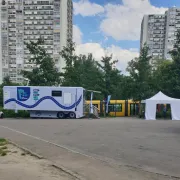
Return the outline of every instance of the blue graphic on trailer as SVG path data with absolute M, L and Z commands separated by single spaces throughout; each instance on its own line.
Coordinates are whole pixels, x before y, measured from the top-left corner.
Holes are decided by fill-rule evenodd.
M 17 87 L 17 100 L 20 101 L 25 101 L 29 99 L 30 97 L 30 87 Z
M 34 100 L 38 100 L 39 98 L 39 89 L 33 89 L 33 98 Z
M 17 99 L 12 98 L 5 101 L 5 104 L 7 104 L 11 102 L 16 102 L 17 104 L 26 108 L 30 108 L 28 109 L 34 108 L 39 105 L 42 101 L 46 100 L 50 100 L 52 101 L 58 106 L 63 109 L 69 110 L 74 108 L 79 105 L 82 99 L 82 94 L 77 101 L 73 104 L 70 106 L 68 106 L 68 107 L 61 104 L 55 99 L 54 98 L 50 96 L 46 96 L 38 100 L 35 104 L 31 105 L 27 105 L 16 100 Z

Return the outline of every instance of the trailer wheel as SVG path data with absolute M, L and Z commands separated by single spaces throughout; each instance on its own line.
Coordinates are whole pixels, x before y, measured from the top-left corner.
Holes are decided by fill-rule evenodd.
M 69 115 L 69 116 L 71 119 L 75 119 L 76 118 L 76 114 L 74 112 L 70 112 Z
M 59 119 L 61 119 L 65 118 L 65 114 L 63 112 L 59 112 L 57 115 Z

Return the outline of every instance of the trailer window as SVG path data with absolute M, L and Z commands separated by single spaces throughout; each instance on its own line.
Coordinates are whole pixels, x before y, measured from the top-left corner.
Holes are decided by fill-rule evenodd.
M 62 91 L 52 91 L 52 96 L 57 97 L 62 97 Z

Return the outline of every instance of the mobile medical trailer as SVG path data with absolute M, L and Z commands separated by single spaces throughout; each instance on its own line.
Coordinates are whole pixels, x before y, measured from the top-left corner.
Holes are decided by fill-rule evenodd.
M 37 118 L 37 117 L 42 118 L 61 118 L 61 119 L 66 117 L 73 118 L 80 118 L 84 116 L 85 93 L 85 89 L 81 87 L 45 87 L 41 86 L 37 87 L 33 86 L 4 86 L 3 90 L 4 98 L 4 109 L 13 110 L 17 111 L 20 110 L 28 110 L 30 113 L 30 117 Z

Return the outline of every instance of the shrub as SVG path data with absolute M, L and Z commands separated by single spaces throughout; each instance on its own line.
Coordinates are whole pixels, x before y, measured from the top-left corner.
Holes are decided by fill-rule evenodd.
M 1 156 L 6 156 L 7 154 L 7 152 L 3 151 L 1 154 Z
M 7 149 L 7 146 L 4 146 L 0 149 L 4 150 Z
M 160 111 L 161 112 L 156 112 L 156 118 L 162 118 L 163 117 L 163 113 Z
M 166 114 L 166 118 L 171 119 L 172 119 L 171 112 L 171 110 L 168 110 Z
M 0 146 L 3 146 L 7 144 L 7 142 L 4 138 L 0 138 Z
M 4 113 L 4 117 L 9 118 L 14 118 L 18 117 L 22 118 L 26 118 L 30 117 L 30 116 L 29 112 L 24 110 L 19 110 L 16 114 L 14 110 L 9 110 L 3 109 L 1 106 L 0 111 L 2 111 Z

